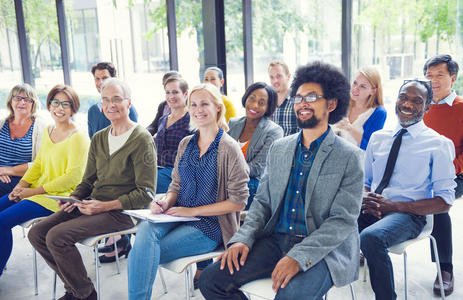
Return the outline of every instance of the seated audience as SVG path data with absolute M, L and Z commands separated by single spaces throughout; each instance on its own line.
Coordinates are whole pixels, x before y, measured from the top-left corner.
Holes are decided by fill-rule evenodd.
M 120 211 L 124 209 L 135 209 L 144 208 L 149 202 L 149 192 L 154 192 L 156 181 L 155 173 L 156 161 L 154 142 L 152 137 L 146 129 L 130 120 L 129 113 L 131 102 L 130 88 L 123 81 L 113 78 L 105 81 L 102 86 L 102 98 L 104 115 L 111 121 L 111 126 L 96 133 L 91 141 L 87 164 L 82 181 L 71 195 L 76 199 L 81 199 L 83 203 L 73 204 L 58 201 L 61 210 L 46 218 L 31 229 L 28 236 L 31 243 L 34 247 L 63 282 L 66 293 L 59 299 L 97 299 L 97 294 L 87 273 L 80 254 L 75 243 L 83 239 L 97 235 L 128 229 L 134 226 L 132 219 Z
M 277 99 L 277 95 L 274 89 L 265 83 L 261 82 L 257 82 L 248 87 L 242 99 L 242 104 L 246 111 L 246 116 L 239 118 L 232 118 L 229 122 L 229 129 L 228 134 L 240 144 L 241 149 L 250 169 L 250 180 L 248 184 L 250 195 L 245 210 L 249 209 L 264 171 L 268 152 L 271 145 L 276 139 L 283 137 L 283 129 L 268 118 L 275 112 Z
M 239 211 L 244 208 L 249 195 L 247 186 L 249 170 L 237 143 L 224 131 L 229 130 L 224 118 L 224 106 L 219 90 L 211 84 L 202 84 L 192 90 L 189 97 L 188 106 L 191 117 L 198 129 L 196 133 L 183 139 L 179 146 L 172 176 L 172 181 L 165 199 L 156 203 L 152 202 L 150 206 L 152 213 L 157 214 L 163 213 L 174 216 L 198 217 L 200 221 L 165 223 L 152 223 L 144 220 L 139 225 L 134 247 L 129 256 L 128 273 L 129 299 L 150 299 L 153 285 L 159 264 L 165 263 L 183 257 L 210 252 L 221 245 L 226 245 L 239 226 Z
M 146 128 L 150 133 L 151 135 L 155 135 L 156 134 L 158 130 L 159 120 L 161 117 L 170 113 L 170 108 L 167 104 L 167 100 L 162 100 L 157 109 L 157 112 L 155 118 L 151 124 Z M 169 71 L 164 74 L 162 78 L 162 86 L 164 87 L 166 83 L 166 81 L 169 77 L 174 76 L 181 77 L 180 73 L 176 71 Z
M 349 100 L 349 83 L 341 71 L 325 63 L 315 62 L 297 69 L 291 88 L 295 111 L 301 132 L 276 140 L 269 149 L 266 169 L 251 207 L 243 225 L 228 243 L 229 248 L 221 256 L 219 261 L 204 270 L 199 279 L 200 290 L 206 299 L 247 299 L 239 289 L 242 284 L 258 279 L 271 277 L 276 295 L 275 299 L 320 299 L 333 285 L 342 286 L 357 280 L 359 265 L 359 238 L 357 230 L 357 220 L 361 203 L 363 171 L 361 166 L 362 151 L 334 134 L 328 125 L 337 122 L 346 114 Z
M 396 105 L 396 111 L 399 123 L 394 130 L 380 130 L 373 134 L 366 150 L 364 183 L 366 192 L 363 197 L 362 212 L 358 221 L 360 236 L 361 249 L 368 263 L 371 285 L 377 299 L 396 299 L 393 271 L 387 248 L 418 236 L 426 223 L 426 215 L 447 212 L 454 201 L 455 173 L 453 162 L 455 154 L 452 142 L 426 126 L 422 120 L 423 116 L 428 109 L 433 97 L 432 89 L 426 82 L 418 80 L 406 80 L 400 89 Z
M 431 58 L 425 63 L 424 70 L 424 74 L 431 82 L 433 93 L 433 100 L 429 110 L 424 115 L 423 120 L 428 127 L 452 140 L 454 144 L 456 157 L 453 162 L 456 170 L 456 179 L 455 198 L 460 198 L 463 194 L 463 132 L 462 128 L 463 120 L 463 98 L 457 95 L 452 88 L 457 78 L 459 67 L 457 62 L 449 55 L 438 55 Z M 444 287 L 445 296 L 452 294 L 454 287 L 454 278 L 452 258 L 453 247 L 452 244 L 452 223 L 448 212 L 438 214 L 434 214 L 434 219 L 432 235 L 436 240 L 440 266 L 441 270 Z M 434 294 L 440 296 L 440 286 L 437 275 L 433 287 Z M 435 254 L 431 246 L 432 260 L 435 261 Z
M 7 194 L 0 198 L 0 274 L 1 274 L 12 251 L 12 234 L 11 229 L 15 226 L 32 219 L 47 216 L 60 209 L 56 201 L 46 197 L 46 194 L 53 195 L 68 196 L 82 179 L 89 144 L 89 140 L 85 133 L 79 132 L 71 117 L 78 111 L 80 104 L 78 96 L 70 86 L 58 85 L 51 89 L 47 98 L 47 107 L 55 124 L 44 131 L 40 148 L 34 162 L 14 188 L 11 193 Z M 19 101 L 15 100 L 14 106 L 19 110 L 31 110 L 30 105 L 35 102 L 28 102 L 24 99 L 32 100 L 28 98 L 24 98 Z M 22 97 L 27 97 L 24 93 Z M 22 105 L 22 108 L 16 107 Z
M 386 118 L 387 113 L 383 105 L 383 96 L 380 73 L 373 67 L 365 67 L 360 70 L 351 87 L 351 94 L 348 116 L 344 118 L 335 125 L 335 129 L 336 133 L 362 149 L 365 150 L 367 146 L 372 133 L 383 128 Z
M 158 130 L 154 138 L 156 147 L 158 167 L 157 172 L 157 184 L 156 193 L 166 193 L 171 182 L 171 174 L 173 169 L 178 147 L 181 140 L 186 136 L 191 134 L 190 123 L 190 116 L 187 109 L 188 83 L 183 79 L 176 76 L 171 76 L 166 81 L 164 86 L 166 94 L 166 100 L 171 112 L 169 114 L 162 116 L 159 120 Z
M 209 83 L 217 87 L 221 92 L 223 91 L 224 79 L 223 71 L 217 67 L 210 67 L 205 70 L 203 81 L 205 83 Z M 222 97 L 222 101 L 225 106 L 225 118 L 227 122 L 233 117 L 236 117 L 237 115 L 233 102 L 225 95 L 223 93 Z
M 106 116 L 103 111 L 103 104 L 99 98 L 99 101 L 95 104 L 90 107 L 88 111 L 88 131 L 90 138 L 98 131 L 107 127 L 111 124 L 110 120 Z M 94 77 L 95 87 L 101 95 L 101 88 L 104 81 L 109 78 L 113 78 L 117 77 L 116 70 L 114 66 L 111 62 L 100 62 L 93 66 L 92 67 L 91 71 Z M 138 115 L 133 105 L 131 105 L 130 110 L 129 117 L 133 122 L 137 122 L 138 118 Z
M 20 84 L 13 87 L 8 96 L 6 104 L 9 114 L 5 119 L 0 119 L 0 197 L 10 193 L 31 165 L 39 150 L 43 132 L 46 122 L 41 118 L 36 115 L 37 108 L 40 104 L 35 92 L 33 88 L 27 84 Z M 15 152 L 10 150 L 15 148 Z

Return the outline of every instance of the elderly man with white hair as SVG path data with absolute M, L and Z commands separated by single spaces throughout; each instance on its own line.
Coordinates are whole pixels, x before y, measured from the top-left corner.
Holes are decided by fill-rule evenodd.
M 97 294 L 93 285 L 87 274 L 84 264 L 75 243 L 83 239 L 93 236 L 128 229 L 134 225 L 130 217 L 122 213 L 121 209 L 139 209 L 147 206 L 150 201 L 149 192 L 155 193 L 156 181 L 156 157 L 153 139 L 147 130 L 130 120 L 129 113 L 131 102 L 130 89 L 125 83 L 115 78 L 111 78 L 104 81 L 102 88 L 103 113 L 111 122 L 111 126 L 96 133 L 92 139 L 85 173 L 82 181 L 71 195 L 77 199 L 87 199 L 78 204 L 58 201 L 61 210 L 51 215 L 30 230 L 29 239 L 32 244 L 42 256 L 50 267 L 55 271 L 64 283 L 66 294 L 58 299 L 97 299 Z

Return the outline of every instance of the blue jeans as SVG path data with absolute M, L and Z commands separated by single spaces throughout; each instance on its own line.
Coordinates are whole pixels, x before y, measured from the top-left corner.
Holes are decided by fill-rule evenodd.
M 1 275 L 8 260 L 11 254 L 13 242 L 11 229 L 15 226 L 34 218 L 47 216 L 53 213 L 53 212 L 34 202 L 27 200 L 23 200 L 19 202 L 10 201 L 8 198 L 8 194 L 7 194 L 0 198 L 0 275 Z
M 167 193 L 167 191 L 172 180 L 171 175 L 173 168 L 169 167 L 164 167 L 162 168 L 158 168 L 157 173 L 157 182 L 156 193 L 158 194 L 163 193 Z
M 247 300 L 247 298 L 238 288 L 251 281 L 258 279 L 271 277 L 274 268 L 280 259 L 296 244 L 300 242 L 304 238 L 275 233 L 268 237 L 264 237 L 256 241 L 249 253 L 244 265 L 240 269 L 231 276 L 227 267 L 223 270 L 220 270 L 220 262 L 217 262 L 207 267 L 201 274 L 199 281 L 199 286 L 202 294 L 206 299 L 211 300 L 240 299 Z M 331 287 L 333 284 L 329 270 L 324 260 L 322 260 L 304 272 L 299 272 L 292 278 L 287 286 L 279 289 L 275 299 L 279 300 L 284 299 L 321 299 Z
M 246 206 L 244 210 L 249 210 L 250 206 L 257 191 L 259 184 L 259 180 L 255 178 L 250 178 L 248 185 L 250 196 L 248 197 L 248 201 Z
M 393 269 L 387 249 L 392 246 L 413 238 L 417 237 L 421 232 L 426 223 L 426 216 L 421 216 L 403 213 L 390 213 L 380 219 L 368 214 L 361 214 L 358 220 L 360 235 L 360 247 L 367 261 L 369 269 L 371 285 L 377 300 L 383 299 L 388 300 L 397 298 L 395 291 L 394 284 Z
M 11 183 L 4 183 L 0 181 L 0 197 L 2 197 L 5 195 L 9 194 L 21 179 L 23 177 L 14 176 L 10 176 Z
M 130 251 L 128 262 L 128 281 L 129 299 L 134 300 L 151 299 L 152 288 L 156 275 L 159 264 L 166 263 L 178 258 L 210 252 L 217 248 L 218 243 L 210 239 L 201 231 L 182 222 L 178 223 L 155 223 L 144 221 L 139 224 L 133 249 Z

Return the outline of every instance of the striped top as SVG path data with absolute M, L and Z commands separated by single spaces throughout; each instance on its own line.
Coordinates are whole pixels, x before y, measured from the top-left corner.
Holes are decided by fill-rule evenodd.
M 197 143 L 200 132 L 196 132 L 190 141 L 179 163 L 178 168 L 181 183 L 176 205 L 184 207 L 197 207 L 216 203 L 218 189 L 217 168 L 217 162 L 218 146 L 224 130 L 220 129 L 214 140 L 208 148 L 205 154 L 200 157 L 200 150 Z M 222 243 L 222 234 L 217 216 L 198 216 L 199 221 L 191 222 L 186 222 L 185 225 L 192 226 L 200 230 L 209 238 L 219 243 Z
M 0 167 L 10 167 L 23 164 L 28 163 L 32 161 L 32 137 L 34 125 L 34 121 L 25 135 L 25 136 L 16 139 L 12 139 L 10 135 L 9 121 L 7 119 L 0 131 Z

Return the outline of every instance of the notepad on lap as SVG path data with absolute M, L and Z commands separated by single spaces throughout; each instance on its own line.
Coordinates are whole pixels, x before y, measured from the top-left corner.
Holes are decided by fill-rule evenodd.
M 123 213 L 139 219 L 147 220 L 154 223 L 158 223 L 179 222 L 196 221 L 200 220 L 199 218 L 191 217 L 184 217 L 174 216 L 163 214 L 152 214 L 150 210 L 151 209 L 140 209 L 136 210 L 123 210 Z

